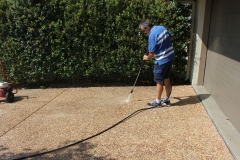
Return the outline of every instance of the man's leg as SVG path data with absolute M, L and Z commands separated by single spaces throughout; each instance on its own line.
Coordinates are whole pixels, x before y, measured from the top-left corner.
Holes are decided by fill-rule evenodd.
M 165 78 L 167 79 L 164 79 L 165 88 L 166 92 L 166 97 L 163 99 L 162 104 L 166 104 L 168 106 L 172 105 L 170 103 L 169 97 L 170 99 L 171 89 L 171 85 L 170 78 Z
M 163 91 L 163 83 L 161 82 L 156 82 L 157 88 L 157 99 L 160 100 L 161 100 L 161 96 Z
M 169 97 L 170 97 L 171 91 L 171 85 L 170 78 L 166 78 L 168 79 L 164 79 L 165 88 L 166 92 L 166 96 Z
M 170 97 L 171 91 L 171 84 L 170 77 L 170 73 L 172 66 L 172 61 L 171 61 L 169 62 L 168 62 L 165 69 L 166 69 L 164 81 L 166 93 L 166 98 L 168 99 Z
M 150 107 L 157 107 L 162 105 L 161 101 L 161 97 L 163 90 L 163 82 L 156 82 L 157 90 L 157 95 L 156 100 L 155 100 L 151 103 L 147 103 L 147 106 Z
M 160 65 L 156 64 L 154 66 L 154 81 L 156 82 L 157 90 L 157 95 L 156 100 L 153 100 L 155 101 L 151 103 L 147 103 L 147 106 L 151 107 L 155 107 L 160 106 L 162 105 L 161 101 L 161 97 L 163 90 L 163 85 L 164 79 L 163 72 L 162 72 L 164 68 L 164 65 Z

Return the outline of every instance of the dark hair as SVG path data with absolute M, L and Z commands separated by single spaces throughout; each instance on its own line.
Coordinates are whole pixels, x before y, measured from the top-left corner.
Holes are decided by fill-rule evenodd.
M 152 22 L 148 19 L 145 19 L 144 21 L 143 19 L 139 25 L 139 29 L 141 26 L 146 27 L 148 26 L 151 27 L 153 26 Z

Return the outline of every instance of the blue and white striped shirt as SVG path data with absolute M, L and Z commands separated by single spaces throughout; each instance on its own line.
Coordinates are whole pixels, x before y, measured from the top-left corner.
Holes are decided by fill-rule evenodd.
M 175 55 L 173 47 L 170 38 L 171 40 L 172 35 L 171 34 L 165 27 L 161 26 L 153 26 L 149 34 L 148 43 L 148 51 L 150 52 L 154 52 L 155 56 L 155 64 L 160 64 L 158 65 L 164 64 L 174 59 L 175 57 Z

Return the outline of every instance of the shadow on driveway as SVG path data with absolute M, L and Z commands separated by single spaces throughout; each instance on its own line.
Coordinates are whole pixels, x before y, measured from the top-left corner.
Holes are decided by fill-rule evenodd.
M 206 99 L 210 97 L 210 94 L 202 94 L 194 96 L 190 96 L 170 97 L 176 100 L 178 101 L 176 102 L 171 104 L 171 106 L 184 106 L 188 104 L 195 104 L 200 102 L 198 101 L 202 102 L 201 101 Z M 201 97 L 201 100 L 198 98 Z

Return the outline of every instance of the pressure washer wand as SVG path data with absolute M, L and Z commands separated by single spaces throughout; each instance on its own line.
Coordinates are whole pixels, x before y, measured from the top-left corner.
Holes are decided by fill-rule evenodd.
M 133 91 L 139 76 L 140 75 L 141 71 L 145 63 L 145 60 L 142 60 L 142 64 L 141 65 L 137 76 L 132 89 L 130 93 L 130 94 L 133 93 Z M 138 37 L 140 37 L 140 35 L 142 33 L 138 32 Z M 148 52 L 147 53 L 146 55 L 148 55 Z M 148 51 L 148 50 L 147 50 Z
M 145 63 L 145 60 L 142 60 L 142 63 L 138 73 L 137 77 L 135 81 L 132 89 L 130 93 L 133 93 L 133 91 L 139 76 L 142 69 Z

